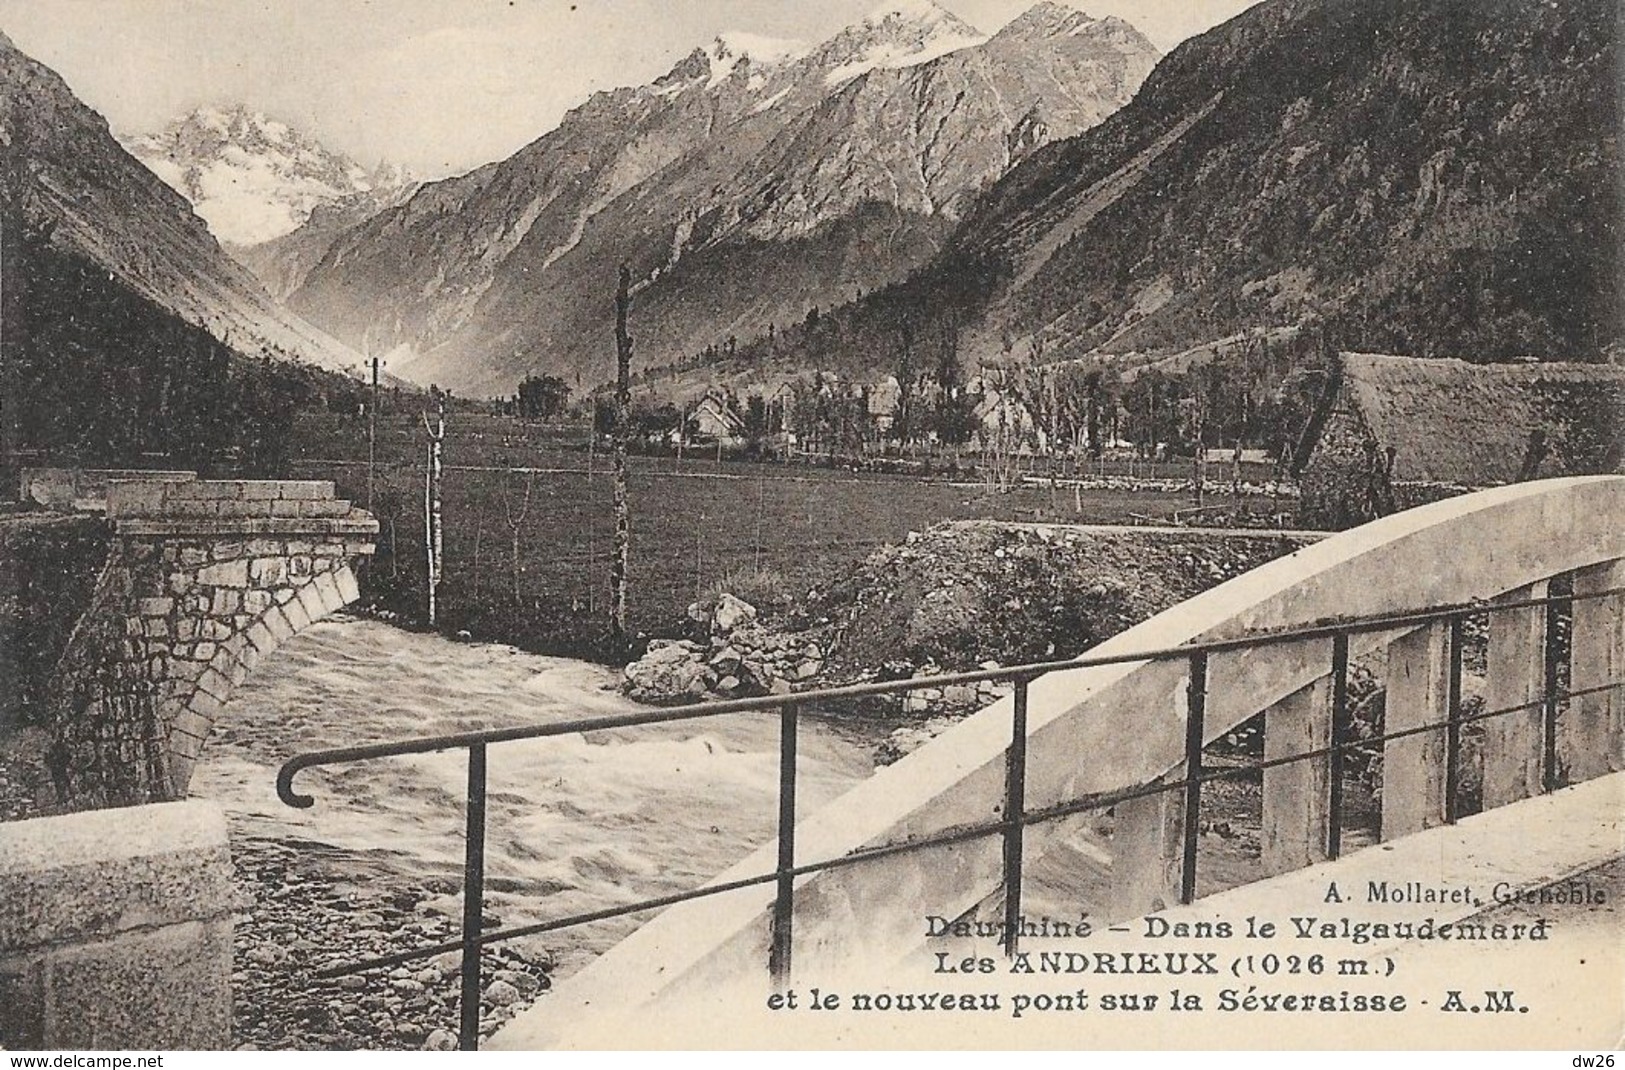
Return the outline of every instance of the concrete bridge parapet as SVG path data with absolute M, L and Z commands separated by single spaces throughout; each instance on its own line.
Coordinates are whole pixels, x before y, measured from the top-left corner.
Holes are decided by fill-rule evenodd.
M 871 860 L 802 874 L 781 914 L 776 884 L 755 881 L 783 866 L 778 842 L 764 845 L 713 881 L 734 890 L 669 907 L 505 1026 L 490 1045 L 511 1050 L 574 1044 L 593 1031 L 679 1014 L 688 1023 L 716 1020 L 720 1007 L 761 1006 L 776 983 L 769 970 L 781 917 L 790 922 L 794 982 L 869 984 L 926 955 L 929 918 L 997 917 L 1010 871 L 1005 836 L 954 839 L 919 850 L 888 850 L 1000 821 L 1011 798 L 1011 769 L 1024 769 L 1019 798 L 1027 815 L 1064 809 L 1088 797 L 1186 781 L 1189 746 L 1209 745 L 1262 713 L 1265 759 L 1304 759 L 1261 769 L 1261 863 L 1274 876 L 1333 858 L 1333 764 L 1336 661 L 1366 657 L 1385 674 L 1380 837 L 1387 842 L 1440 828 L 1451 812 L 1449 784 L 1462 782 L 1437 738 L 1460 726 L 1461 647 L 1448 621 L 1400 620 L 1391 628 L 1265 643 L 1237 642 L 1282 631 L 1479 604 L 1496 611 L 1485 631 L 1483 714 L 1479 774 L 1484 811 L 1517 804 L 1543 793 L 1608 777 L 1609 791 L 1584 795 L 1601 812 L 1597 827 L 1618 847 L 1617 775 L 1625 764 L 1625 705 L 1618 691 L 1625 639 L 1625 476 L 1595 476 L 1527 482 L 1417 507 L 1333 536 L 1218 585 L 1088 650 L 1096 664 L 1033 678 L 1022 722 L 1008 697 L 973 715 L 794 825 L 794 860 L 799 867 L 876 850 Z M 1165 911 L 1181 902 L 1187 814 L 1184 791 L 1159 791 L 1116 802 L 1108 837 L 1087 813 L 1027 824 L 1016 849 L 1028 865 L 1052 848 L 1072 849 L 1105 873 L 1104 887 L 1078 892 L 1074 901 L 1099 926 Z M 1546 685 L 1565 666 L 1545 597 L 1558 578 L 1570 585 L 1567 706 Z M 1140 656 L 1190 644 L 1225 644 L 1196 658 Z M 1013 722 L 1026 728 L 1019 752 L 1010 742 Z
M 157 479 L 114 479 L 106 485 L 105 508 L 112 535 L 110 551 L 89 606 L 69 640 L 53 685 L 50 718 L 54 735 L 46 759 L 55 806 L 70 809 L 151 802 L 183 797 L 204 739 L 233 691 L 267 654 L 300 630 L 359 597 L 353 562 L 374 551 L 377 521 L 336 494 L 331 481 L 223 481 L 178 479 L 169 474 Z

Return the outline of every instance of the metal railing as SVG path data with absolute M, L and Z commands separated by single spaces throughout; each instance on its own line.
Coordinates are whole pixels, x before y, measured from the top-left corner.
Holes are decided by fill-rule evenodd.
M 315 799 L 294 789 L 294 777 L 306 768 L 456 749 L 468 750 L 463 918 L 460 938 L 316 972 L 321 979 L 390 967 L 456 950 L 462 952 L 459 1046 L 468 1051 L 478 1046 L 481 987 L 480 950 L 487 945 L 656 910 L 690 901 L 769 884 L 775 885 L 768 970 L 777 985 L 787 983 L 792 965 L 795 880 L 803 876 L 1001 834 L 1003 841 L 1004 950 L 1013 956 L 1019 943 L 1024 831 L 1028 827 L 1168 792 L 1183 793 L 1180 902 L 1195 900 L 1202 786 L 1307 760 L 1328 761 L 1325 857 L 1335 860 L 1341 853 L 1345 761 L 1350 751 L 1432 732 L 1445 732 L 1445 819 L 1453 824 L 1461 814 L 1462 730 L 1467 725 L 1541 707 L 1543 790 L 1559 787 L 1556 740 L 1559 707 L 1569 699 L 1625 688 L 1624 679 L 1575 690 L 1559 689 L 1562 644 L 1556 623 L 1574 602 L 1625 594 L 1625 587 L 1579 595 L 1564 594 L 1514 601 L 1476 602 L 1360 618 L 1331 620 L 1300 627 L 1162 648 L 849 686 L 780 696 L 723 701 L 600 717 L 470 732 L 308 752 L 288 760 L 278 772 L 277 794 L 290 807 L 309 808 Z M 493 744 L 712 718 L 729 713 L 777 711 L 780 740 L 776 867 L 770 871 L 675 893 L 532 924 L 487 931 L 483 928 L 487 748 Z M 1014 683 L 1003 818 L 811 862 L 797 862 L 795 841 L 798 721 L 804 706 L 986 682 Z M 1032 811 L 1026 805 L 1028 691 L 1032 681 L 1043 675 L 1096 667 L 1176 659 L 1189 662 L 1182 776 L 1076 798 Z M 1260 761 L 1207 770 L 1202 767 L 1210 658 L 1216 654 L 1317 639 L 1332 640 L 1330 745 Z M 1350 636 L 1425 626 L 1448 622 L 1448 691 L 1446 719 L 1352 740 L 1349 702 Z M 1463 715 L 1461 677 L 1467 618 L 1534 607 L 1546 608 L 1544 694 L 1528 702 Z

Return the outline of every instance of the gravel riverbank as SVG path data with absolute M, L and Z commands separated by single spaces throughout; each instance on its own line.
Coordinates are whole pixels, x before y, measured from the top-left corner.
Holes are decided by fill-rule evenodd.
M 459 921 L 431 908 L 453 890 L 433 885 L 404 889 L 398 880 L 379 887 L 330 872 L 341 853 L 315 844 L 296 846 L 233 834 L 232 853 L 242 905 L 234 933 L 234 1044 L 243 1049 L 292 1050 L 446 1050 L 456 1047 L 461 953 L 449 952 L 399 967 L 324 980 L 315 976 L 322 969 L 457 938 Z M 487 949 L 482 968 L 482 1036 L 487 1036 L 550 987 L 551 961 L 545 956 L 512 944 Z M 344 871 L 351 876 L 366 865 L 363 859 L 342 858 Z

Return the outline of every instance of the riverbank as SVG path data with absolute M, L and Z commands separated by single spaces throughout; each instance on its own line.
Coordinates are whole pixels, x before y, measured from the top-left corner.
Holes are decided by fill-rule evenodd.
M 364 879 L 365 861 L 317 843 L 287 843 L 245 835 L 234 821 L 232 831 L 233 866 L 246 909 L 236 918 L 233 951 L 233 1042 L 242 1050 L 448 1050 L 456 1046 L 461 980 L 461 954 L 452 952 L 389 969 L 324 979 L 317 972 L 408 949 L 457 939 L 460 919 L 448 918 L 434 907 L 450 890 L 443 883 L 377 882 Z M 551 985 L 552 959 L 544 953 L 505 943 L 488 949 L 483 956 L 481 1032 L 485 1037 Z

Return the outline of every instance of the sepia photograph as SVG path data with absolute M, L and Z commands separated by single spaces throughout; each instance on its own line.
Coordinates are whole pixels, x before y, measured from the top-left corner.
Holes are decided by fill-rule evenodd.
M 1556 1067 L 1608 1067 L 1625 1039 L 1625 88 L 1616 0 L 0 0 L 0 1047 L 11 1066 L 163 1066 L 167 1054 L 490 1051 L 626 1050 L 1552 1051 Z

